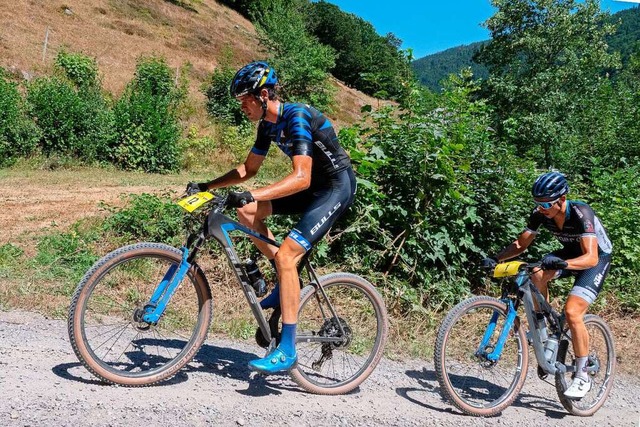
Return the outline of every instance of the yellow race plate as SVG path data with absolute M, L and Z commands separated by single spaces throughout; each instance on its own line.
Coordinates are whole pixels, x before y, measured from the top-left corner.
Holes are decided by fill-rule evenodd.
M 195 194 L 182 199 L 176 203 L 189 212 L 192 212 L 214 198 L 214 195 L 208 192 L 199 192 Z
M 510 261 L 512 262 L 501 263 L 496 266 L 493 275 L 494 278 L 500 278 L 512 276 L 517 275 L 518 272 L 521 265 L 522 265 L 527 263 L 520 261 Z

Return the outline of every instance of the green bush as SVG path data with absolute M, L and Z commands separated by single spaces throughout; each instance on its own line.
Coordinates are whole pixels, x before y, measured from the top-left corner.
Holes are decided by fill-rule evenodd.
M 67 78 L 79 88 L 94 88 L 99 87 L 98 74 L 98 67 L 95 60 L 85 55 L 78 53 L 69 52 L 63 48 L 57 55 L 55 61 L 55 65 L 64 73 Z
M 182 210 L 167 194 L 161 197 L 149 194 L 131 195 L 129 197 L 129 205 L 122 209 L 107 208 L 112 214 L 104 221 L 103 230 L 116 235 L 125 243 L 132 243 L 142 241 L 148 241 L 165 243 L 175 246 L 179 246 L 184 243 L 184 224 Z
M 99 160 L 104 157 L 106 149 L 114 137 L 113 116 L 111 111 L 97 88 L 78 89 L 68 80 L 55 76 L 36 79 L 28 86 L 27 99 L 30 107 L 30 111 L 41 131 L 41 136 L 39 144 L 43 152 L 48 155 L 58 153 L 75 157 L 88 161 Z
M 35 149 L 40 136 L 39 131 L 33 121 L 28 118 L 25 112 L 22 98 L 18 90 L 17 85 L 9 80 L 4 71 L 0 68 L 0 166 L 5 166 L 13 162 L 16 158 L 30 155 Z
M 138 63 L 134 79 L 130 82 L 114 109 L 117 138 L 110 148 L 108 155 L 111 161 L 124 169 L 143 170 L 149 172 L 165 172 L 177 170 L 180 165 L 179 160 L 180 156 L 178 143 L 182 131 L 177 113 L 178 104 L 185 98 L 185 89 L 176 87 L 169 68 L 164 58 L 142 58 Z
M 248 119 L 241 109 L 240 104 L 234 97 L 230 95 L 229 89 L 230 83 L 235 74 L 235 70 L 225 65 L 215 69 L 211 75 L 208 83 L 203 88 L 203 92 L 207 98 L 206 106 L 208 114 L 212 117 L 230 125 L 238 126 L 244 128 L 249 128 L 250 124 Z

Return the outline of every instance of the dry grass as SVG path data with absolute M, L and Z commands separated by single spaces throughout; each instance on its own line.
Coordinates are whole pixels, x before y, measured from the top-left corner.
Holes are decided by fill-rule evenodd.
M 170 0 L 68 0 L 64 2 L 27 0 L 14 0 L 10 6 L 0 9 L 0 25 L 3 29 L 0 39 L 0 65 L 22 77 L 25 73 L 31 77 L 50 73 L 56 53 L 63 47 L 82 52 L 96 58 L 105 89 L 117 97 L 133 76 L 137 59 L 144 55 L 160 55 L 166 58 L 169 65 L 176 71 L 189 63 L 190 98 L 204 112 L 204 97 L 200 92 L 201 85 L 218 64 L 225 49 L 232 49 L 234 65 L 239 66 L 251 60 L 264 58 L 254 26 L 238 13 L 214 0 L 201 0 L 194 2 Z M 339 127 L 351 123 L 361 118 L 360 109 L 363 104 L 376 105 L 377 101 L 335 81 L 338 88 L 337 107 L 331 117 Z M 46 56 L 43 62 L 43 48 L 47 27 L 49 32 Z

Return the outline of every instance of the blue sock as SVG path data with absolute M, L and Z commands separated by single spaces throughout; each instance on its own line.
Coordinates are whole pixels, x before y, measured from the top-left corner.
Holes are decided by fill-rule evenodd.
M 278 346 L 289 358 L 295 356 L 296 352 L 295 340 L 297 324 L 287 324 L 283 323 L 282 328 L 281 336 L 281 340 Z
M 269 261 L 276 272 L 276 277 L 275 286 L 271 293 L 266 297 L 259 303 L 262 309 L 275 308 L 281 305 L 280 304 L 279 283 L 277 279 L 277 272 L 274 259 L 269 260 Z

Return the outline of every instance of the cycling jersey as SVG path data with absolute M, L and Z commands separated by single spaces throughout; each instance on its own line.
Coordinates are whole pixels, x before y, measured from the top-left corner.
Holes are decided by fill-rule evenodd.
M 334 130 L 329 120 L 319 111 L 308 105 L 296 103 L 281 103 L 276 123 L 263 120 L 259 123 L 256 141 L 251 151 L 257 155 L 265 156 L 269 149 L 271 142 L 275 142 L 284 153 L 291 158 L 297 155 L 312 156 L 312 183 L 335 175 L 341 171 L 351 167 L 349 158 L 345 151 L 339 144 Z
M 596 237 L 598 242 L 598 251 L 599 255 L 612 253 L 612 243 L 608 237 L 605 229 L 596 215 L 589 205 L 583 202 L 566 200 L 566 214 L 563 228 L 559 229 L 552 217 L 547 219 L 536 207 L 530 216 L 526 229 L 534 234 L 538 234 L 538 229 L 541 224 L 550 231 L 559 241 L 563 246 L 563 253 L 569 258 L 574 258 L 582 255 L 583 251 L 580 242 L 582 237 L 592 236 Z

